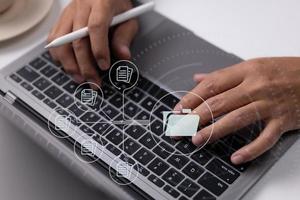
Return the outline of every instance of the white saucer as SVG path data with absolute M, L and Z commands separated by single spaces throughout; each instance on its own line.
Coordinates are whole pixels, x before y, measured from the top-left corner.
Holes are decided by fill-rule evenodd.
M 53 4 L 53 0 L 16 0 L 13 6 L 8 10 L 2 14 L 0 14 L 0 42 L 6 40 L 10 39 L 19 35 L 27 31 L 32 28 L 44 19 L 50 10 Z

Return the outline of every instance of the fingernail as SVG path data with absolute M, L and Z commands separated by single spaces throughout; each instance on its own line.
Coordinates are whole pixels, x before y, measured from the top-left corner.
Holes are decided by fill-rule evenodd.
M 237 154 L 238 155 L 233 155 L 231 159 L 232 163 L 236 165 L 243 163 L 244 161 L 243 157 L 241 155 Z
M 98 62 L 99 67 L 103 70 L 105 70 L 109 69 L 108 62 L 107 64 L 106 60 L 102 59 L 101 58 Z
M 202 133 L 197 133 L 197 135 L 195 136 L 193 136 L 192 141 L 194 145 L 199 146 L 203 144 L 204 142 L 204 137 L 200 134 Z
M 183 107 L 181 104 L 177 104 L 174 108 L 173 110 L 176 111 L 182 111 Z
M 78 75 L 73 75 L 72 78 L 73 78 L 75 82 L 79 83 L 83 83 L 85 80 L 82 76 Z
M 201 79 L 205 77 L 207 74 L 203 73 L 199 74 L 195 74 L 193 77 L 193 79 L 196 83 L 197 82 Z

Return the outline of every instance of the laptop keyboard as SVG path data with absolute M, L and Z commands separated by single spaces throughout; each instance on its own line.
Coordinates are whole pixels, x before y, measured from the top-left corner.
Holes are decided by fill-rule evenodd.
M 49 53 L 45 52 L 39 57 L 30 62 L 15 73 L 10 75 L 10 79 L 21 86 L 37 100 L 42 102 L 51 109 L 61 110 L 61 115 L 65 116 L 69 115 L 72 123 L 85 133 L 104 146 L 111 153 L 132 164 L 137 171 L 155 185 L 173 198 L 182 200 L 187 199 L 217 199 L 232 185 L 247 168 L 249 164 L 238 166 L 233 166 L 230 161 L 231 154 L 237 149 L 249 142 L 246 138 L 235 135 L 221 140 L 191 154 L 196 148 L 189 140 L 175 141 L 163 135 L 161 111 L 171 110 L 180 101 L 172 95 L 166 96 L 158 106 L 154 109 L 157 100 L 169 93 L 145 78 L 141 77 L 136 87 L 125 95 L 125 105 L 123 105 L 122 95 L 106 81 L 103 86 L 104 101 L 99 111 L 100 98 L 92 108 L 80 103 L 80 93 L 75 94 L 79 102 L 75 102 L 73 96 L 78 85 L 53 62 Z M 121 125 L 114 125 L 107 123 L 112 120 L 122 120 L 123 116 L 119 109 L 124 110 L 125 119 L 148 120 L 154 107 L 151 123 L 151 129 L 141 125 L 126 125 L 123 136 Z M 71 112 L 63 111 L 67 108 Z M 75 116 L 70 116 L 72 112 Z

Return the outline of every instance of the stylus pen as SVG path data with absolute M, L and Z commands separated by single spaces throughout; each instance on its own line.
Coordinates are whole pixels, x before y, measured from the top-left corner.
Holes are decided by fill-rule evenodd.
M 136 17 L 154 9 L 155 5 L 153 1 L 149 1 L 151 2 L 146 3 L 135 8 L 129 10 L 125 12 L 114 17 L 112 21 L 110 26 L 114 26 Z M 44 47 L 47 49 L 56 47 L 69 43 L 73 42 L 75 40 L 86 37 L 90 34 L 89 33 L 88 27 L 84 27 L 86 28 L 83 28 L 63 36 L 56 39 L 46 46 Z

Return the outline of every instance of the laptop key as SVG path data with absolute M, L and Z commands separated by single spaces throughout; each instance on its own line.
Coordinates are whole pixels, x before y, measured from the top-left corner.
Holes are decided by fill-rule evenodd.
M 234 168 L 241 172 L 243 172 L 249 167 L 250 163 L 250 162 L 239 165 L 233 165 L 233 163 L 231 161 L 231 156 L 235 151 L 235 150 L 226 145 L 221 142 L 219 142 L 212 145 L 211 144 L 210 150 L 216 155 L 223 161 L 227 163 L 233 167 Z
M 119 111 L 118 111 L 111 106 L 109 105 L 107 105 L 100 113 L 100 115 L 107 119 L 108 120 L 114 119 L 119 113 Z
M 92 124 L 97 123 L 100 119 L 100 117 L 96 114 L 93 112 L 87 112 L 80 118 L 83 122 L 87 123 L 91 123 Z
M 168 171 L 169 165 L 160 159 L 159 158 L 155 158 L 148 166 L 148 170 L 149 169 L 153 172 L 159 176 L 163 174 L 167 169 Z
M 91 136 L 95 134 L 95 132 L 91 129 L 85 125 L 83 125 L 80 127 L 80 131 L 81 130 L 86 134 L 89 136 Z
M 227 165 L 219 160 L 215 158 L 205 167 L 209 170 L 214 174 L 229 184 L 231 184 L 238 178 L 240 174 L 232 168 Z
M 161 179 L 156 176 L 152 174 L 148 177 L 148 181 L 149 180 L 157 186 L 161 188 L 162 187 L 166 184 L 161 180 Z
M 59 71 L 55 68 L 49 65 L 48 65 L 42 69 L 41 72 L 42 74 L 48 78 L 50 78 Z
M 155 157 L 154 154 L 153 154 L 149 151 L 144 148 L 141 148 L 134 156 L 134 158 L 142 164 L 145 165 L 147 164 Z
M 76 90 L 79 86 L 80 85 L 75 82 L 71 80 L 71 81 L 66 84 L 63 88 L 71 94 L 74 94 Z
M 59 73 L 55 76 L 52 78 L 52 81 L 56 83 L 56 84 L 61 86 L 62 85 L 66 83 L 66 82 L 70 80 L 70 78 L 66 75 L 63 73 L 61 72 Z
M 42 68 L 42 67 L 46 65 L 46 62 L 40 58 L 36 58 L 36 59 L 32 61 L 29 63 L 34 69 L 38 70 Z
M 205 150 L 202 149 L 197 151 L 190 157 L 195 161 L 197 161 L 195 162 L 201 165 L 205 165 L 212 157 L 212 155 Z
M 119 145 L 122 141 L 126 139 L 127 136 L 122 133 L 122 132 L 117 129 L 113 129 L 106 137 L 109 141 L 116 145 Z
M 69 114 L 65 109 L 58 107 L 58 108 L 54 110 L 60 115 L 64 117 L 70 116 L 69 115 Z
M 139 138 L 146 133 L 146 131 L 143 127 L 135 125 L 130 125 L 125 131 L 126 133 L 135 139 L 138 139 Z
M 179 101 L 180 100 L 176 97 L 170 94 L 166 95 L 163 99 L 162 97 L 161 101 L 170 108 L 172 109 L 176 106 Z
M 40 100 L 43 100 L 45 97 L 43 94 L 36 90 L 35 89 L 32 93 L 34 96 Z
M 195 200 L 216 200 L 216 198 L 208 192 L 206 190 L 202 190 L 192 199 Z
M 144 111 L 140 112 L 135 118 L 137 120 L 150 120 L 150 114 L 148 112 Z
M 53 109 L 57 106 L 54 102 L 47 98 L 47 99 L 44 100 L 44 103 L 49 107 Z
M 103 92 L 104 96 L 104 99 L 107 99 L 111 97 L 115 94 L 118 93 L 111 88 L 111 87 L 106 84 L 103 84 L 102 88 L 101 88 Z
M 200 175 L 204 173 L 204 169 L 196 164 L 197 163 L 191 162 L 183 169 L 183 173 L 184 173 L 188 176 L 194 180 L 195 180 L 200 177 Z
M 153 152 L 158 155 L 162 158 L 165 159 L 167 158 L 175 151 L 174 148 L 170 147 L 170 146 L 163 142 L 162 142 L 154 148 Z
M 26 80 L 31 83 L 32 82 L 38 78 L 39 76 L 40 78 L 40 75 L 34 71 L 34 70 L 27 66 L 24 66 L 24 67 L 17 71 L 18 76 L 19 75 Z
M 198 183 L 200 184 L 215 195 L 218 196 L 220 196 L 228 187 L 227 185 L 217 178 L 210 173 L 208 172 L 207 172 L 199 179 Z
M 182 169 L 188 162 L 189 160 L 186 156 L 180 155 L 179 154 L 181 153 L 177 152 L 175 153 L 177 154 L 174 154 L 167 160 L 170 164 L 178 169 Z
M 63 94 L 61 97 L 56 100 L 58 104 L 59 103 L 62 107 L 66 108 L 73 104 L 74 102 L 74 98 L 70 96 L 67 94 Z
M 55 86 L 51 86 L 51 87 L 47 89 L 44 93 L 49 97 L 54 100 L 55 99 L 63 93 L 60 89 Z
M 162 135 L 163 133 L 163 123 L 159 120 L 154 120 L 156 121 L 152 122 L 150 126 L 151 126 L 151 131 L 157 135 L 158 136 Z
M 146 91 L 150 89 L 154 84 L 147 79 L 141 76 L 140 75 L 137 85 L 137 87 L 143 91 Z
M 134 169 L 144 176 L 145 176 L 145 177 L 149 175 L 150 173 L 146 168 L 139 164 L 135 164 L 134 167 Z
M 159 141 L 155 136 L 149 133 L 148 133 L 144 135 L 139 141 L 145 146 L 149 149 L 152 149 Z
M 16 82 L 17 83 L 19 83 L 23 80 L 20 78 L 16 75 L 14 74 L 12 74 L 11 73 L 10 78 Z
M 80 117 L 86 110 L 87 112 L 87 108 L 83 105 L 82 104 L 77 102 L 78 103 L 74 103 L 70 108 L 69 106 L 69 110 L 73 113 L 78 117 Z
M 176 170 L 172 168 L 170 169 L 164 174 L 162 178 L 171 185 L 173 186 L 177 186 L 184 178 L 184 174 L 183 176 L 181 173 Z
M 120 145 L 120 148 L 124 150 L 124 151 L 130 155 L 134 154 L 141 146 L 141 145 L 137 143 L 130 138 L 127 139 L 127 140 Z
M 33 83 L 33 85 L 37 88 L 42 91 L 46 89 L 47 87 L 51 85 L 51 83 L 46 79 L 42 77 L 38 79 L 38 80 Z
M 133 100 L 134 102 L 138 103 L 142 100 L 145 95 L 142 91 L 136 88 L 134 89 L 127 95 L 129 99 Z
M 106 147 L 106 149 L 112 153 L 116 156 L 119 156 L 121 154 L 121 150 L 120 150 L 115 146 L 111 144 L 108 144 Z
M 130 116 L 128 117 L 132 118 L 139 113 L 141 109 L 136 105 L 131 102 L 129 103 L 124 106 L 124 111 L 125 115 Z
M 22 81 L 21 86 L 27 90 L 28 91 L 32 91 L 33 89 L 33 87 L 29 84 L 27 82 L 23 82 Z
M 95 130 L 98 134 L 102 135 L 106 135 L 111 129 L 112 131 L 112 127 L 108 122 L 102 121 L 95 123 L 94 127 L 93 125 L 93 130 Z
M 198 191 L 199 191 L 200 187 L 196 184 L 190 180 L 189 179 L 185 179 L 178 187 L 179 191 L 180 191 L 186 195 L 186 196 L 191 197 Z
M 152 111 L 156 103 L 157 102 L 153 99 L 149 97 L 146 98 L 146 99 L 142 101 L 141 106 L 147 110 L 150 111 Z
M 163 188 L 164 190 L 165 191 L 173 197 L 176 198 L 180 195 L 180 193 L 170 186 L 168 185 L 167 185 Z
M 124 104 L 123 103 L 123 96 L 121 94 L 117 93 L 108 101 L 117 108 L 120 108 L 126 103 L 126 99 L 124 99 Z
M 177 144 L 176 147 L 176 148 L 184 154 L 189 154 L 194 152 L 197 148 L 196 146 L 192 144 L 193 143 L 185 139 L 184 139 L 180 141 L 181 142 Z
M 190 200 L 184 196 L 182 196 L 178 199 L 181 200 Z

